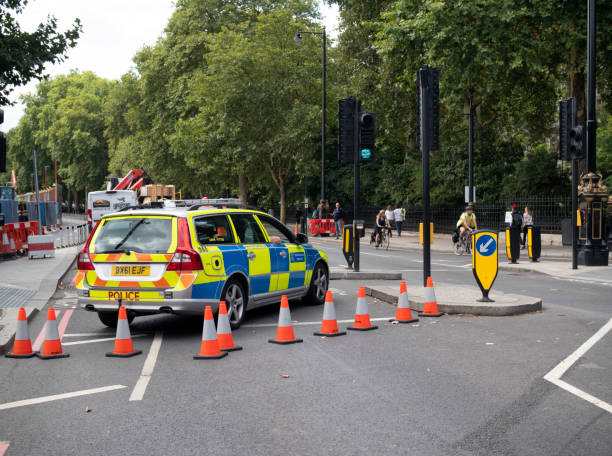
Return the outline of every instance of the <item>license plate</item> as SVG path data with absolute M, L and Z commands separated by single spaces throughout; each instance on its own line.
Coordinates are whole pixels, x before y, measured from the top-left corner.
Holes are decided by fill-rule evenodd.
M 132 265 L 116 265 L 112 267 L 111 275 L 116 276 L 146 276 L 150 275 L 150 266 Z

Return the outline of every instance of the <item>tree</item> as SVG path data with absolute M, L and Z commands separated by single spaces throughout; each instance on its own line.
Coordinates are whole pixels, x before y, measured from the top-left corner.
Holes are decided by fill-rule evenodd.
M 46 164 L 52 165 L 55 152 L 59 154 L 58 173 L 61 182 L 68 188 L 78 193 L 101 188 L 107 175 L 108 157 L 108 147 L 104 134 L 104 102 L 111 88 L 111 82 L 97 76 L 90 72 L 74 73 L 39 83 L 35 94 L 25 96 L 25 113 L 16 128 L 11 131 L 9 146 L 9 156 L 12 163 L 18 163 L 17 173 L 20 186 L 30 180 L 32 150 L 37 149 L 40 170 Z
M 41 77 L 46 63 L 54 63 L 62 61 L 65 57 L 68 50 L 75 46 L 82 29 L 79 19 L 75 19 L 73 26 L 67 31 L 63 33 L 57 32 L 57 21 L 54 16 L 49 16 L 46 23 L 40 23 L 33 33 L 23 32 L 16 20 L 15 15 L 21 13 L 29 0 L 0 0 L 0 106 L 10 104 L 8 97 L 14 87 L 24 85 L 32 79 Z
M 318 138 L 318 121 L 320 117 L 320 88 L 308 82 L 320 71 L 319 45 L 312 39 L 299 46 L 292 39 L 298 30 L 308 29 L 311 24 L 296 20 L 291 10 L 281 8 L 259 15 L 255 25 L 244 23 L 222 29 L 219 33 L 209 37 L 209 52 L 206 57 L 206 71 L 193 75 L 192 96 L 199 101 L 199 113 L 189 119 L 179 121 L 172 139 L 174 147 L 185 151 L 190 166 L 198 164 L 209 172 L 212 181 L 226 178 L 226 174 L 245 173 L 251 183 L 279 193 L 281 206 L 281 220 L 285 220 L 288 190 L 295 188 L 307 170 L 315 166 L 314 155 Z

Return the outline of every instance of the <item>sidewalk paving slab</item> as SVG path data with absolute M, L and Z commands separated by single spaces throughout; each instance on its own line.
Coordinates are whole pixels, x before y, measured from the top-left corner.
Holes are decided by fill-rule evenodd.
M 461 285 L 436 285 L 434 288 L 439 311 L 449 314 L 469 314 L 483 316 L 506 316 L 538 311 L 542 311 L 542 300 L 538 298 L 491 290 L 489 297 L 496 302 L 477 302 L 483 296 L 478 287 Z M 375 285 L 365 287 L 366 295 L 373 297 L 397 306 L 399 291 L 399 286 Z M 411 309 L 422 312 L 425 302 L 425 287 L 407 286 L 407 292 Z
M 61 249 L 55 249 L 55 258 L 35 259 L 30 260 L 26 257 L 0 262 L 0 287 L 11 288 L 30 298 L 24 300 L 21 306 L 14 306 L 4 308 L 0 307 L 0 355 L 10 350 L 16 329 L 17 317 L 19 307 L 25 307 L 28 321 L 35 315 L 44 308 L 57 289 L 58 283 L 71 267 L 81 246 L 74 246 Z

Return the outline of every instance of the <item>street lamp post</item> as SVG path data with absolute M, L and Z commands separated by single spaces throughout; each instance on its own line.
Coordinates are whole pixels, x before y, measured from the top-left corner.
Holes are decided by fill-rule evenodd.
M 293 39 L 298 43 L 303 40 L 302 34 L 307 34 L 318 35 L 322 37 L 322 116 L 321 133 L 322 137 L 321 152 L 321 200 L 325 200 L 325 158 L 326 136 L 326 31 L 324 26 L 322 32 L 302 31 L 298 31 Z

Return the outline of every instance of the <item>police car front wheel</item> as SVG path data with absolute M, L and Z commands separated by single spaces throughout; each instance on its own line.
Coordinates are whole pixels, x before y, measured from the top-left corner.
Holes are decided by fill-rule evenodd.
M 320 262 L 316 264 L 316 265 L 313 271 L 309 289 L 304 299 L 307 304 L 314 305 L 320 305 L 324 303 L 329 281 L 329 272 L 325 265 Z

